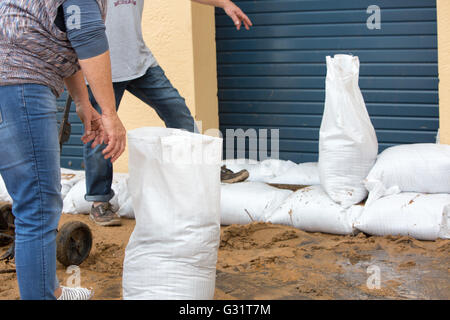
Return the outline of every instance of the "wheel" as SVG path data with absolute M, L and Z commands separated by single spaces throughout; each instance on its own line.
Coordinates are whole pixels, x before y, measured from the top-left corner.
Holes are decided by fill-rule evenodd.
M 8 203 L 3 203 L 1 204 L 0 205 L 0 230 L 7 230 L 14 226 L 14 217 L 12 213 L 12 205 Z
M 73 221 L 65 224 L 61 227 L 57 235 L 56 241 L 57 247 L 57 260 L 66 267 L 72 265 L 79 265 L 89 256 L 92 246 L 92 233 L 87 225 L 78 221 Z

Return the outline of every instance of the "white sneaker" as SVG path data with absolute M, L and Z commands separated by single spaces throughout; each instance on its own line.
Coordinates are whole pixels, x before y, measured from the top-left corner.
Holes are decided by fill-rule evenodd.
M 62 291 L 61 296 L 56 300 L 90 300 L 92 299 L 94 295 L 94 291 L 92 289 L 82 288 L 77 288 L 67 287 L 61 286 Z

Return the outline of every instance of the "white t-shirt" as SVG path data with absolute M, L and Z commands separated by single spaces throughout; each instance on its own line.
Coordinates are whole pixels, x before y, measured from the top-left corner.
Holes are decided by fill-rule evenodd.
M 113 82 L 119 82 L 131 80 L 138 78 L 145 74 L 148 68 L 159 65 L 144 41 L 142 33 L 142 16 L 144 4 L 144 0 L 109 0 L 106 23 L 106 31 L 109 43 L 112 68 L 112 76 Z

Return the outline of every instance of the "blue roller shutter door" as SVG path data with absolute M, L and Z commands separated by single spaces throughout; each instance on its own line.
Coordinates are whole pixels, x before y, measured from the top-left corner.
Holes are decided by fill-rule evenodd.
M 397 144 L 427 142 L 434 142 L 439 122 L 438 91 L 438 65 L 436 7 L 436 0 L 395 0 L 289 1 L 268 0 L 264 1 L 235 1 L 253 19 L 254 27 L 249 31 L 236 32 L 229 18 L 220 10 L 216 10 L 216 30 L 219 108 L 220 128 L 224 134 L 226 129 L 280 128 L 280 157 L 297 162 L 318 161 L 318 138 L 325 96 L 326 56 L 341 53 L 357 55 L 361 61 L 360 85 L 380 143 L 380 151 Z M 370 15 L 366 12 L 370 5 L 378 5 L 381 9 L 381 29 L 369 30 L 366 22 Z

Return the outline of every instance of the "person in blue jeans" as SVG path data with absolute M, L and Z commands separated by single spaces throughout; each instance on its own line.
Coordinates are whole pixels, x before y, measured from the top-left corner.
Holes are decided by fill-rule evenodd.
M 196 131 L 195 122 L 184 100 L 173 86 L 149 49 L 144 42 L 141 27 L 144 0 L 131 2 L 127 1 L 118 2 L 109 0 L 106 24 L 111 56 L 113 85 L 116 99 L 116 107 L 117 109 L 126 90 L 153 108 L 161 119 L 165 122 L 166 127 L 186 130 L 192 132 Z M 91 219 L 100 226 L 114 226 L 121 225 L 120 217 L 116 214 L 109 201 L 113 198 L 114 193 L 112 189 L 113 169 L 112 163 L 102 157 L 102 151 L 105 146 L 101 145 L 93 149 L 89 143 L 84 146 L 84 159 L 86 174 L 86 200 L 93 203 L 89 214 Z M 231 0 L 193 0 L 200 3 L 221 7 L 233 21 L 238 31 L 242 24 L 248 30 L 252 24 L 249 18 Z M 225 174 L 234 181 L 245 179 L 249 174 L 242 172 L 235 174 L 223 168 L 221 176 Z M 95 109 L 100 112 L 100 108 L 91 92 L 90 94 L 91 102 Z
M 51 0 L 41 1 L 1 0 L 0 5 L 0 137 L 2 143 L 2 155 L 0 159 L 0 172 L 9 193 L 13 200 L 13 213 L 15 217 L 15 262 L 21 299 L 41 299 L 82 300 L 92 298 L 93 291 L 85 288 L 68 288 L 59 285 L 56 275 L 56 232 L 62 209 L 60 170 L 60 153 L 58 137 L 56 97 L 63 92 L 65 84 L 74 100 L 79 115 L 85 126 L 82 143 L 92 142 L 93 147 L 104 142 L 106 147 L 102 156 L 113 162 L 124 152 L 126 141 L 126 132 L 116 112 L 112 84 L 108 43 L 105 31 L 106 0 Z M 85 77 L 91 86 L 93 93 L 101 107 L 102 116 L 90 105 Z M 82 22 L 79 28 L 69 23 L 74 6 L 78 6 Z

